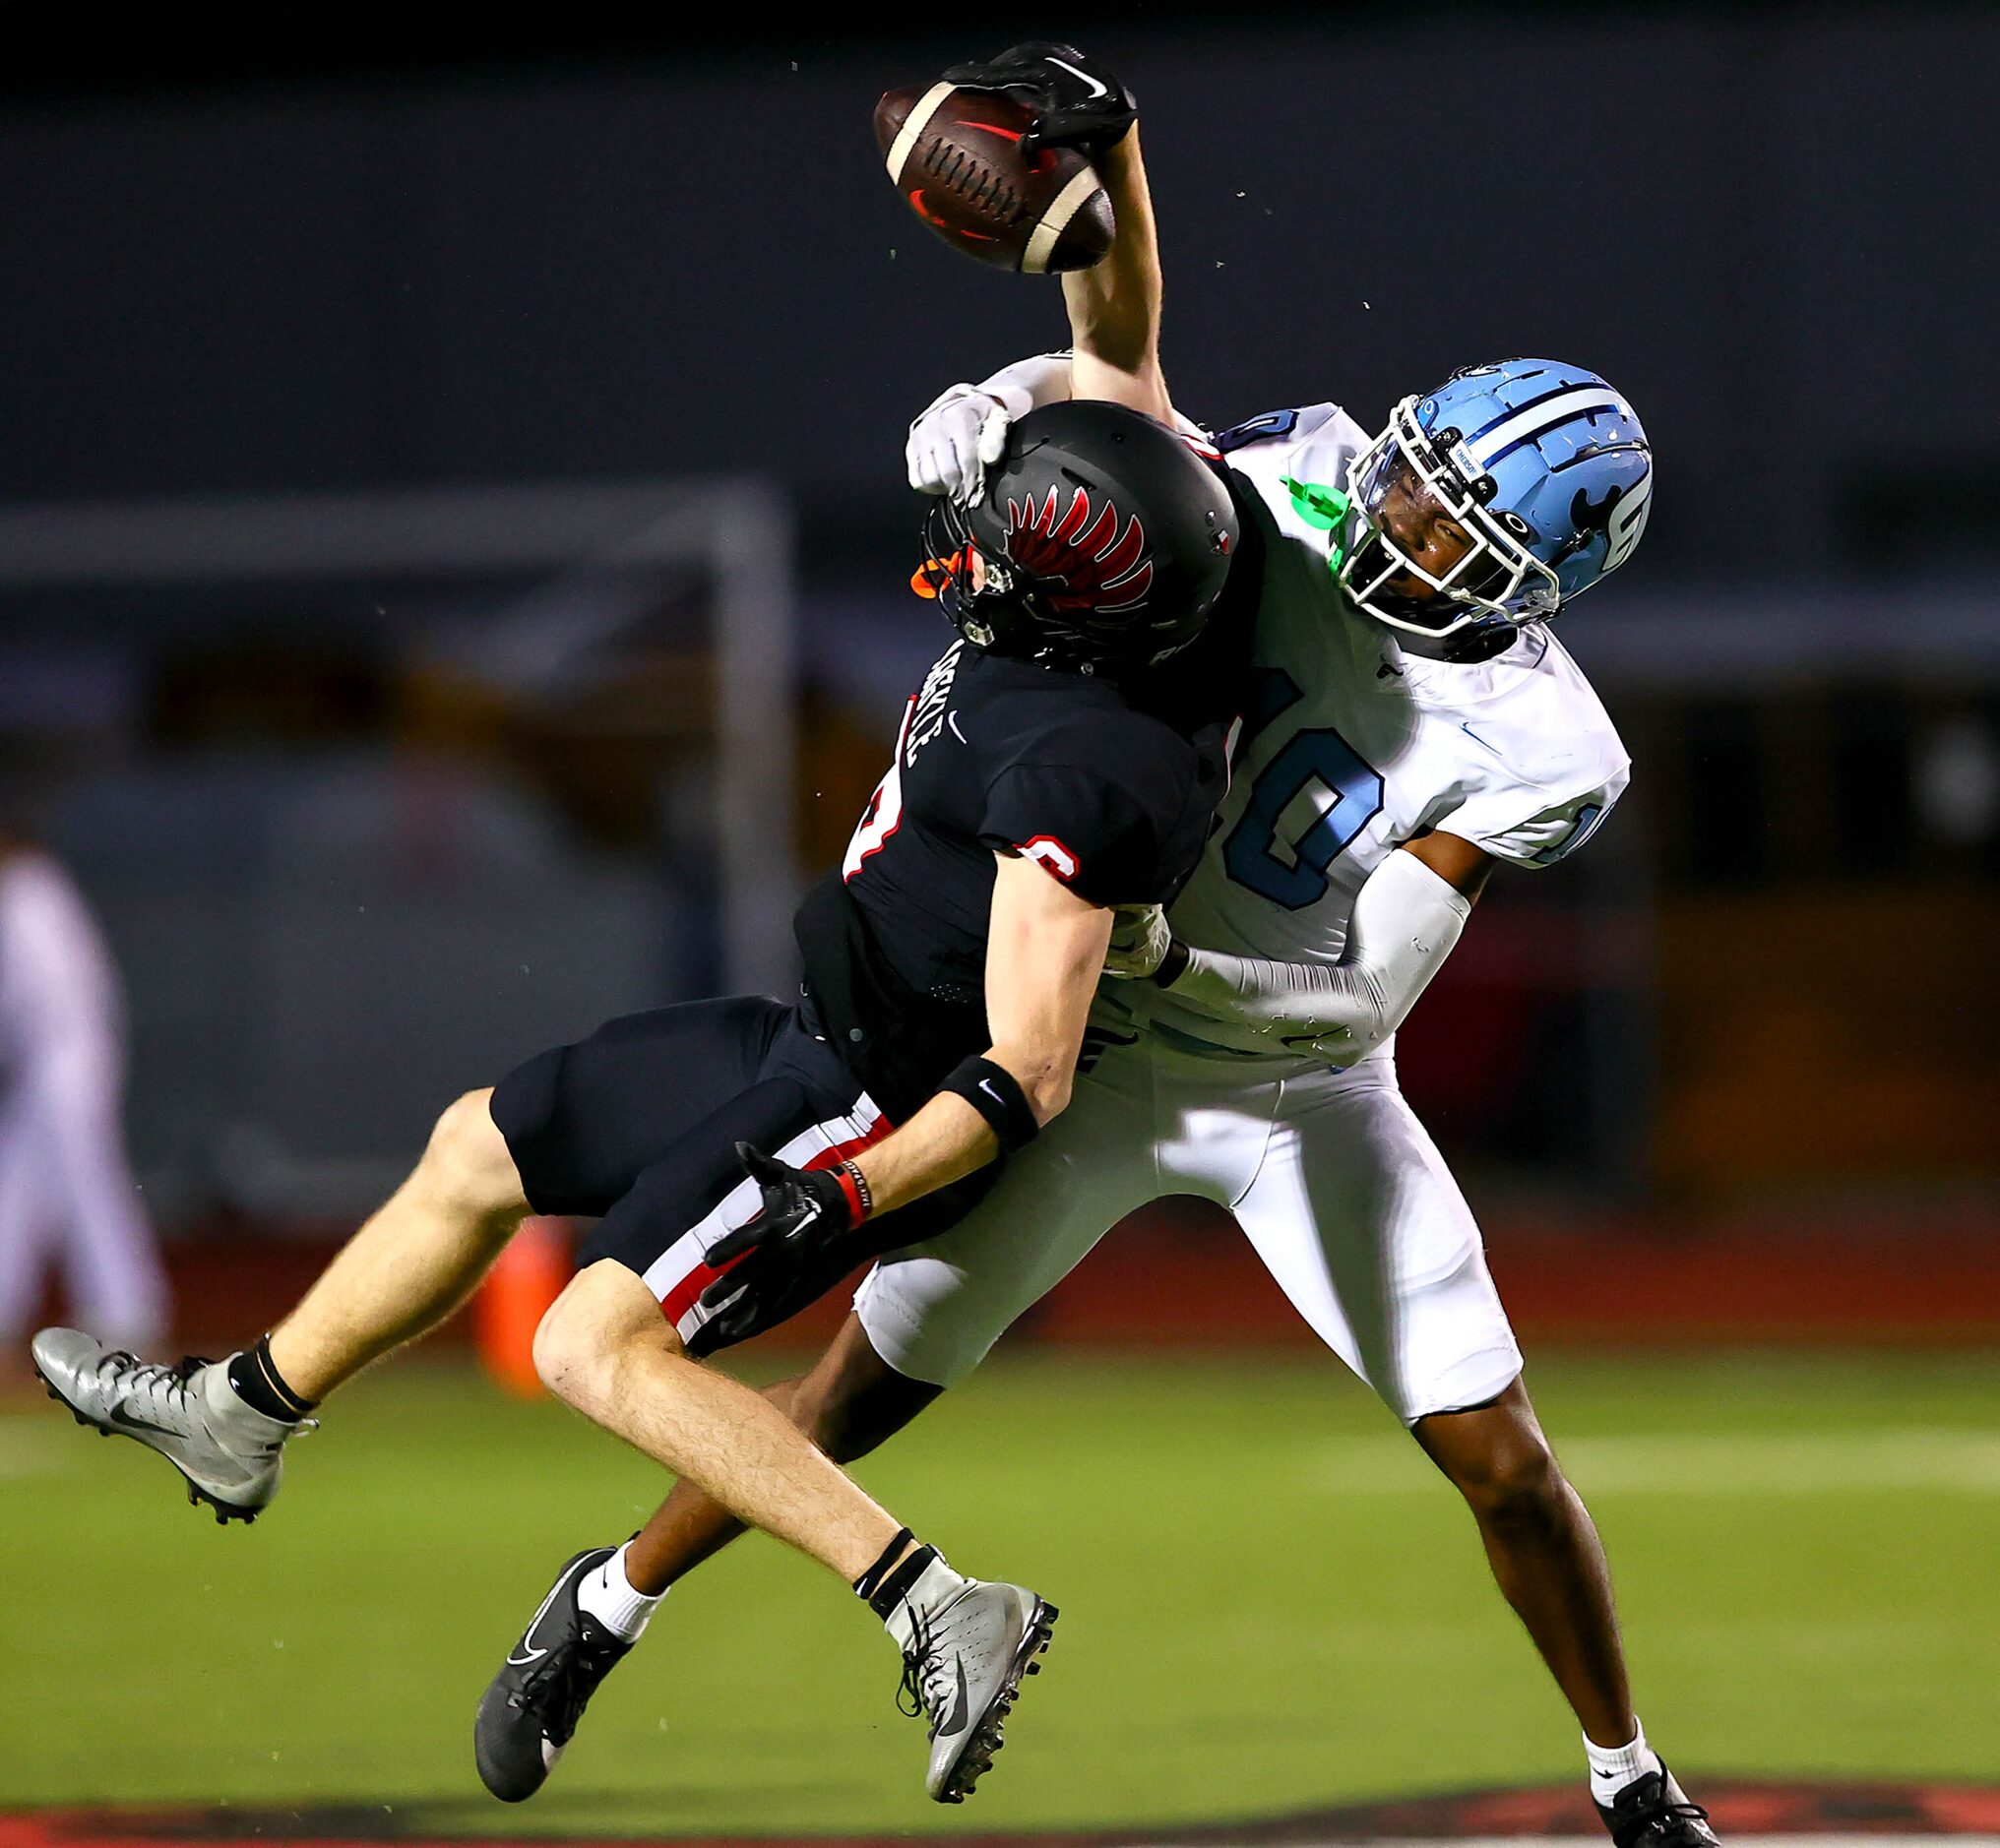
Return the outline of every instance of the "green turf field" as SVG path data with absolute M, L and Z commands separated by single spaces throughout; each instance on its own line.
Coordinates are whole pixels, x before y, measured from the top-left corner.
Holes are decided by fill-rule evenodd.
M 1328 1363 L 1000 1362 L 861 1470 L 867 1484 L 969 1571 L 1026 1578 L 1063 1607 L 1055 1648 L 1010 1724 L 1008 1750 L 967 1809 L 944 1812 L 921 1798 L 922 1731 L 893 1710 L 899 1662 L 874 1623 L 839 1582 L 758 1538 L 677 1590 L 599 1699 L 556 1779 L 535 1803 L 510 1812 L 484 1798 L 470 1765 L 469 1719 L 483 1684 L 567 1552 L 636 1526 L 659 1483 L 646 1464 L 561 1411 L 501 1401 L 469 1373 L 409 1362 L 364 1381 L 291 1452 L 284 1496 L 257 1527 L 221 1529 L 187 1506 L 163 1461 L 79 1430 L 39 1397 L 0 1410 L 0 1549 L 14 1691 L 1 1804 L 182 1800 L 422 1806 L 429 1826 L 519 1831 L 1057 1826 L 1241 1816 L 1404 1792 L 1571 1777 L 1579 1767 L 1574 1730 L 1486 1576 L 1469 1517 L 1376 1404 Z M 1530 1374 L 1546 1424 L 1600 1521 L 1618 1573 L 1642 1715 L 1691 1786 L 1701 1772 L 1995 1778 L 2000 1764 L 2000 1357 L 1782 1356 L 1632 1363 L 1544 1359 Z

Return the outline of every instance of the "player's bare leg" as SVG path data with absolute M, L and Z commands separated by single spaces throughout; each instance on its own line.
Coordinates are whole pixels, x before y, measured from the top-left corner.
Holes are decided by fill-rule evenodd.
M 941 1394 L 943 1388 L 900 1375 L 875 1353 L 857 1317 L 850 1314 L 837 1336 L 807 1374 L 767 1386 L 763 1395 L 834 1461 L 844 1465 L 863 1456 L 904 1427 Z M 744 1525 L 691 1480 L 682 1480 L 628 1546 L 624 1566 L 629 1584 L 641 1595 L 655 1598 L 744 1531 Z
M 740 1433 L 754 1421 L 768 1466 L 752 1489 L 767 1500 L 757 1522 L 803 1546 L 815 1527 L 834 1533 L 867 1510 L 889 1521 L 828 1459 L 858 1456 L 905 1424 L 941 1389 L 903 1378 L 878 1360 L 853 1318 L 809 1375 L 755 1394 L 685 1360 L 642 1286 L 654 1326 L 645 1332 L 633 1298 L 632 1323 L 641 1345 L 657 1354 L 663 1338 L 679 1366 L 728 1388 L 732 1457 L 717 1457 L 729 1478 L 728 1507 L 685 1478 L 644 1531 L 624 1548 L 592 1548 L 570 1560 L 481 1702 L 474 1734 L 477 1765 L 489 1791 L 512 1802 L 533 1794 L 563 1753 L 594 1690 L 638 1638 L 666 1585 L 744 1531 L 747 1504 Z M 959 1802 L 990 1762 L 1017 1687 L 1047 1640 L 1055 1610 L 1022 1588 L 963 1580 L 939 1560 L 907 1578 L 928 1548 L 910 1555 L 902 1574 L 883 1573 L 883 1565 L 912 1544 L 901 1529 L 857 1583 L 906 1654 L 906 1689 L 931 1721 L 928 1792 L 940 1801 Z M 690 1414 L 685 1398 L 653 1428 L 682 1447 L 708 1413 Z M 631 1384 L 607 1377 L 594 1390 L 617 1396 Z M 646 1566 L 635 1575 L 629 1563 L 644 1542 Z M 844 1487 L 837 1506 L 828 1500 L 829 1479 Z M 799 1471 L 800 1454 L 817 1466 Z
M 286 1386 L 303 1401 L 318 1402 L 369 1363 L 435 1327 L 461 1305 L 483 1276 L 530 1209 L 514 1162 L 488 1108 L 490 1091 L 481 1089 L 462 1096 L 441 1115 L 418 1165 L 392 1198 L 367 1220 L 269 1337 L 270 1356 Z
M 513 1161 L 488 1110 L 488 1092 L 476 1091 L 460 1098 L 442 1114 L 413 1174 L 350 1240 L 284 1323 L 253 1348 L 217 1363 L 151 1364 L 73 1329 L 43 1329 L 31 1347 L 38 1374 L 81 1422 L 136 1439 L 170 1458 L 187 1482 L 191 1499 L 206 1500 L 220 1518 L 253 1518 L 278 1492 L 283 1447 L 318 1401 L 367 1364 L 438 1324 L 469 1294 L 529 1209 Z
M 740 1383 L 689 1359 L 642 1277 L 615 1260 L 604 1259 L 580 1273 L 544 1318 L 534 1341 L 536 1366 L 552 1393 L 694 1484 L 738 1517 L 806 1553 L 851 1582 L 862 1575 L 897 1536 L 900 1525 L 805 1437 L 780 1407 Z
M 1495 1401 L 1476 1409 L 1435 1415 L 1419 1420 L 1412 1435 L 1432 1460 L 1459 1489 L 1474 1515 L 1495 1577 L 1592 1742 L 1605 1748 L 1623 1746 L 1636 1731 L 1607 1564 L 1598 1535 L 1585 1506 L 1564 1476 L 1534 1415 L 1524 1385 L 1518 1378 Z
M 1462 1492 L 1475 1516 L 1495 1577 L 1581 1722 L 1590 1762 L 1592 1792 L 1616 1848 L 1720 1848 L 1704 1811 L 1690 1802 L 1646 1739 L 1632 1706 L 1607 1564 L 1594 1524 L 1550 1449 L 1520 1379 L 1487 1406 L 1421 1419 L 1413 1432 L 1421 1448 Z
M 754 1523 L 850 1578 L 903 1651 L 907 1711 L 930 1719 L 927 1791 L 942 1803 L 963 1801 L 1001 1746 L 1004 1719 L 1050 1634 L 1056 1609 L 1023 1587 L 966 1579 L 904 1529 L 842 1471 L 795 1417 L 869 1448 L 936 1393 L 907 1381 L 899 1399 L 854 1323 L 809 1377 L 763 1395 L 689 1359 L 643 1278 L 608 1258 L 581 1272 L 545 1318 L 536 1337 L 536 1363 L 550 1390 L 684 1477 L 655 1523 L 658 1569 L 678 1574 Z M 594 1690 L 636 1639 L 658 1597 L 638 1590 L 627 1571 L 628 1547 L 590 1549 L 569 1561 L 481 1701 L 474 1729 L 475 1760 L 489 1791 L 510 1802 L 534 1794 L 565 1748 Z

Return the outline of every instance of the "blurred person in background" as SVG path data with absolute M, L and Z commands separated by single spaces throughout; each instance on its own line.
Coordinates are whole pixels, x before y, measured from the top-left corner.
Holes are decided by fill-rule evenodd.
M 59 1268 L 69 1308 L 120 1346 L 144 1347 L 165 1334 L 169 1309 L 168 1287 L 125 1153 L 121 1116 L 125 1056 L 121 984 L 108 948 L 81 893 L 60 863 L 23 831 L 0 820 L 0 1328 L 12 1357 L 32 1323 L 50 1268 Z

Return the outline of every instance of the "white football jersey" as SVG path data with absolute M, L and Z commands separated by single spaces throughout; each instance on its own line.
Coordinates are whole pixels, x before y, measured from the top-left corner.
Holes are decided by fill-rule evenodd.
M 1513 647 L 1486 663 L 1459 666 L 1406 654 L 1386 628 L 1355 612 L 1329 570 L 1329 522 L 1307 489 L 1346 489 L 1348 466 L 1370 438 L 1336 404 L 1263 415 L 1217 438 L 1230 465 L 1256 489 L 1267 560 L 1251 653 L 1256 683 L 1233 749 L 1231 783 L 1198 869 L 1168 914 L 1176 937 L 1198 947 L 1293 962 L 1338 960 L 1359 887 L 1395 847 L 1429 828 L 1458 833 L 1501 860 L 1543 867 L 1573 851 L 1596 829 L 1626 786 L 1630 761 L 1598 698 L 1547 627 L 1531 624 Z M 1267 1039 L 1194 1012 L 1148 982 L 1106 982 L 1103 1026 L 1156 1022 L 1202 1041 L 1288 1059 Z

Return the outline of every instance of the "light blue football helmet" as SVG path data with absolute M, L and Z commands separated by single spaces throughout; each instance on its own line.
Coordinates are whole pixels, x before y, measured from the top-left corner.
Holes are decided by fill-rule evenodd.
M 1547 360 L 1516 359 L 1460 371 L 1435 392 L 1399 402 L 1386 429 L 1348 469 L 1349 498 L 1358 525 L 1335 568 L 1344 589 L 1362 610 L 1394 629 L 1409 651 L 1453 661 L 1484 661 L 1513 644 L 1524 622 L 1545 620 L 1631 556 L 1646 525 L 1653 485 L 1651 446 L 1631 405 L 1596 374 Z M 1385 509 L 1396 520 L 1399 506 L 1449 517 L 1472 541 L 1466 553 L 1442 573 L 1429 570 L 1384 528 Z M 1425 598 L 1390 586 L 1412 577 L 1431 586 Z

